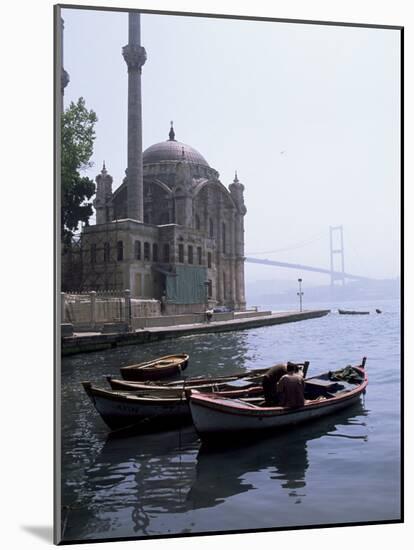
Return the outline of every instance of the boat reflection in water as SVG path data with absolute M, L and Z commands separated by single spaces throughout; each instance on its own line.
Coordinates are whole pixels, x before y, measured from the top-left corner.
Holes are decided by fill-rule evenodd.
M 186 510 L 185 496 L 195 477 L 195 463 L 199 445 L 198 438 L 192 426 L 178 430 L 121 438 L 108 437 L 99 455 L 86 473 L 86 481 L 75 503 L 70 506 L 64 528 L 64 540 L 93 539 L 153 535 L 157 533 L 150 526 L 152 519 L 166 513 L 178 513 Z
M 306 472 L 309 466 L 308 449 L 308 442 L 325 436 L 340 437 L 367 441 L 367 434 L 346 434 L 343 429 L 346 426 L 366 426 L 360 417 L 368 414 L 360 401 L 353 406 L 331 417 L 327 417 L 317 421 L 288 429 L 276 436 L 269 436 L 253 441 L 230 445 L 226 448 L 202 444 L 197 457 L 197 471 L 196 480 L 189 492 L 187 497 L 195 509 L 215 506 L 230 497 L 257 488 L 253 483 L 248 481 L 248 474 L 262 472 L 271 480 L 276 480 L 298 504 L 306 494 Z M 260 484 L 263 484 L 263 477 Z
M 224 523 L 212 523 L 207 529 L 194 527 L 198 525 L 197 520 L 206 513 L 205 508 L 213 508 L 237 495 L 251 491 L 247 500 L 252 504 L 261 498 L 263 489 L 276 484 L 299 504 L 306 495 L 306 473 L 309 467 L 308 442 L 326 436 L 366 439 L 367 435 L 361 433 L 361 429 L 354 430 L 355 426 L 366 426 L 361 418 L 366 414 L 363 404 L 359 403 L 331 418 L 326 418 L 294 428 L 276 436 L 226 448 L 214 448 L 202 446 L 193 427 L 187 427 L 180 430 L 122 438 L 108 438 L 99 455 L 86 473 L 86 480 L 78 495 L 78 501 L 70 506 L 65 523 L 64 540 L 92 539 L 197 532 L 226 528 L 226 517 L 221 518 Z M 241 520 L 238 527 L 232 523 L 231 529 L 250 529 L 261 528 L 252 521 L 253 525 L 247 525 Z

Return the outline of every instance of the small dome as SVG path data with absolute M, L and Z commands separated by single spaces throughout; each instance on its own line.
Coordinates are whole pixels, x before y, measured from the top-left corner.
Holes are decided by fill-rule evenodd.
M 171 127 L 169 140 L 155 144 L 147 148 L 143 153 L 143 164 L 151 164 L 166 161 L 174 162 L 183 161 L 193 164 L 203 165 L 204 166 L 209 167 L 208 163 L 200 153 L 190 146 L 175 140 L 175 134 L 173 128 Z

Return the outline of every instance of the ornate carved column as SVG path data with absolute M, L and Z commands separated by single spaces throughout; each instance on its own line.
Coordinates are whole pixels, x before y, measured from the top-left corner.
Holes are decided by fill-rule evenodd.
M 229 231 L 229 249 L 230 259 L 229 263 L 231 276 L 231 294 L 232 306 L 236 308 L 238 307 L 238 295 L 237 288 L 238 290 L 237 279 L 237 263 L 236 259 L 237 237 L 236 211 L 233 209 L 229 211 L 228 219 Z
M 235 238 L 236 246 L 235 254 L 236 272 L 236 301 L 239 308 L 243 309 L 246 305 L 245 296 L 244 263 L 244 217 L 247 211 L 244 202 L 244 187 L 238 179 L 236 171 L 233 183 L 229 187 L 230 192 L 237 206 L 237 212 L 235 220 L 236 232 Z
M 140 44 L 140 13 L 129 12 L 129 39 L 128 44 L 123 48 L 122 53 L 128 68 L 128 157 L 127 180 L 127 214 L 129 218 L 140 221 L 144 221 L 143 192 L 142 144 L 142 112 L 141 89 L 141 71 L 146 59 L 146 51 Z

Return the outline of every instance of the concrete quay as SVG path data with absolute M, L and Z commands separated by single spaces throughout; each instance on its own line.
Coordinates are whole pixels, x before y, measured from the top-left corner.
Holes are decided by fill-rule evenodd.
M 62 356 L 108 349 L 120 346 L 144 344 L 161 340 L 177 338 L 190 335 L 240 330 L 319 318 L 327 315 L 331 310 L 308 310 L 300 312 L 273 312 L 269 315 L 261 316 L 246 317 L 224 321 L 217 321 L 162 327 L 154 327 L 136 330 L 131 332 L 117 333 L 108 333 L 92 332 L 74 333 L 73 336 L 62 337 L 61 344 L 61 352 Z

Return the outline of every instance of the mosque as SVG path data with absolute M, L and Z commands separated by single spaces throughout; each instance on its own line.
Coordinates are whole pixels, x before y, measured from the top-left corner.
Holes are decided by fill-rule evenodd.
M 220 182 L 218 173 L 197 150 L 177 140 L 172 121 L 167 139 L 151 146 L 142 152 L 141 72 L 146 59 L 146 53 L 140 42 L 140 13 L 129 12 L 129 42 L 122 50 L 128 70 L 128 165 L 125 178 L 119 187 L 113 191 L 113 179 L 104 165 L 96 180 L 97 187 L 94 205 L 96 212 L 96 224 L 85 227 L 82 232 L 82 284 L 85 289 L 100 291 L 130 289 L 132 297 L 140 299 L 157 299 L 176 306 L 180 312 L 198 311 L 205 306 L 225 306 L 239 310 L 245 308 L 244 257 L 244 218 L 246 211 L 243 194 L 244 187 L 236 175 L 233 182 L 227 187 Z M 67 73 L 62 71 L 62 90 L 69 80 Z

